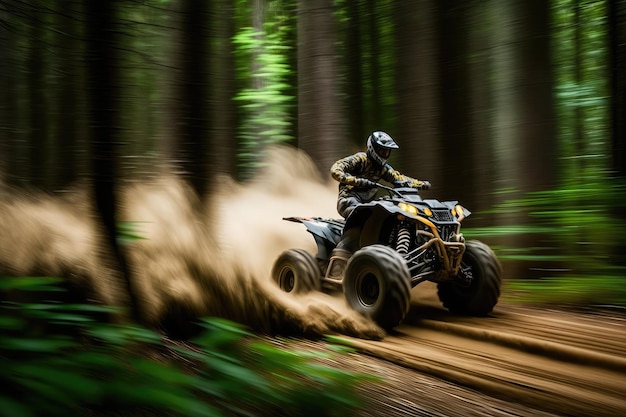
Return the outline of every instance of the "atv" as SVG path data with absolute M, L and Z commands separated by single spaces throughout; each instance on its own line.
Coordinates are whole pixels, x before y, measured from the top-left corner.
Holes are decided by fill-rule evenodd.
M 376 200 L 358 205 L 346 219 L 287 217 L 283 220 L 302 223 L 312 235 L 317 245 L 316 256 L 302 249 L 289 249 L 280 254 L 272 268 L 272 279 L 283 291 L 299 294 L 314 291 L 336 292 L 342 290 L 349 306 L 387 330 L 394 328 L 402 322 L 409 310 L 411 289 L 421 282 L 428 281 L 437 283 L 439 299 L 449 311 L 458 314 L 482 316 L 489 314 L 496 304 L 500 294 L 502 268 L 497 258 L 488 245 L 476 240 L 465 240 L 460 231 L 461 222 L 471 213 L 455 201 L 440 201 L 433 199 L 422 199 L 416 189 L 407 187 L 393 188 L 380 184 L 375 184 L 384 192 Z M 345 230 L 355 234 L 358 248 L 353 253 L 336 247 Z

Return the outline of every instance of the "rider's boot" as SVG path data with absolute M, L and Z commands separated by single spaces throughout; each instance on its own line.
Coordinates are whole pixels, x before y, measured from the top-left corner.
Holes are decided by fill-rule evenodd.
M 340 248 L 336 248 L 331 252 L 329 264 L 326 273 L 326 279 L 337 281 L 341 281 L 343 276 L 344 271 L 348 260 L 352 254 L 352 252 L 346 249 Z
M 345 230 L 340 241 L 331 253 L 328 267 L 326 273 L 326 278 L 331 280 L 342 281 L 343 275 L 347 262 L 352 255 L 358 239 L 358 228 L 350 228 L 352 229 Z

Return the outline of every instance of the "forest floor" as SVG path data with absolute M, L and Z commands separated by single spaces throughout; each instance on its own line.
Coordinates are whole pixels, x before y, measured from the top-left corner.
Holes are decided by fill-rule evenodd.
M 359 391 L 365 400 L 363 408 L 353 415 L 360 416 L 611 416 L 626 415 L 626 315 L 623 311 L 602 309 L 574 310 L 556 307 L 534 306 L 503 301 L 486 318 L 472 318 L 453 316 L 443 309 L 436 298 L 434 288 L 420 284 L 419 296 L 414 296 L 411 310 L 405 322 L 380 342 L 344 337 L 347 342 L 356 348 L 356 352 L 324 359 L 325 363 L 351 371 L 380 377 L 380 382 L 368 382 L 360 386 Z M 298 339 L 287 341 L 291 348 L 326 349 L 323 342 Z

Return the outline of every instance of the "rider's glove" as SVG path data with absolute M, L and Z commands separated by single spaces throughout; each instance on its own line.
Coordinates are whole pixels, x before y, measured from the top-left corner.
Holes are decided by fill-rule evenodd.
M 424 190 L 427 190 L 431 188 L 431 183 L 428 181 L 422 181 L 420 188 Z
M 368 179 L 364 178 L 358 178 L 357 181 L 356 186 L 359 188 L 367 189 L 369 188 L 373 188 L 377 186 L 377 183 Z

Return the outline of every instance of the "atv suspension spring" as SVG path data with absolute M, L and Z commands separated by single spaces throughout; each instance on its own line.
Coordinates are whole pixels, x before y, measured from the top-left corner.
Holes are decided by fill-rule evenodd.
M 397 252 L 403 255 L 407 255 L 410 245 L 411 239 L 411 235 L 407 227 L 403 227 L 398 230 L 397 238 L 396 247 Z

